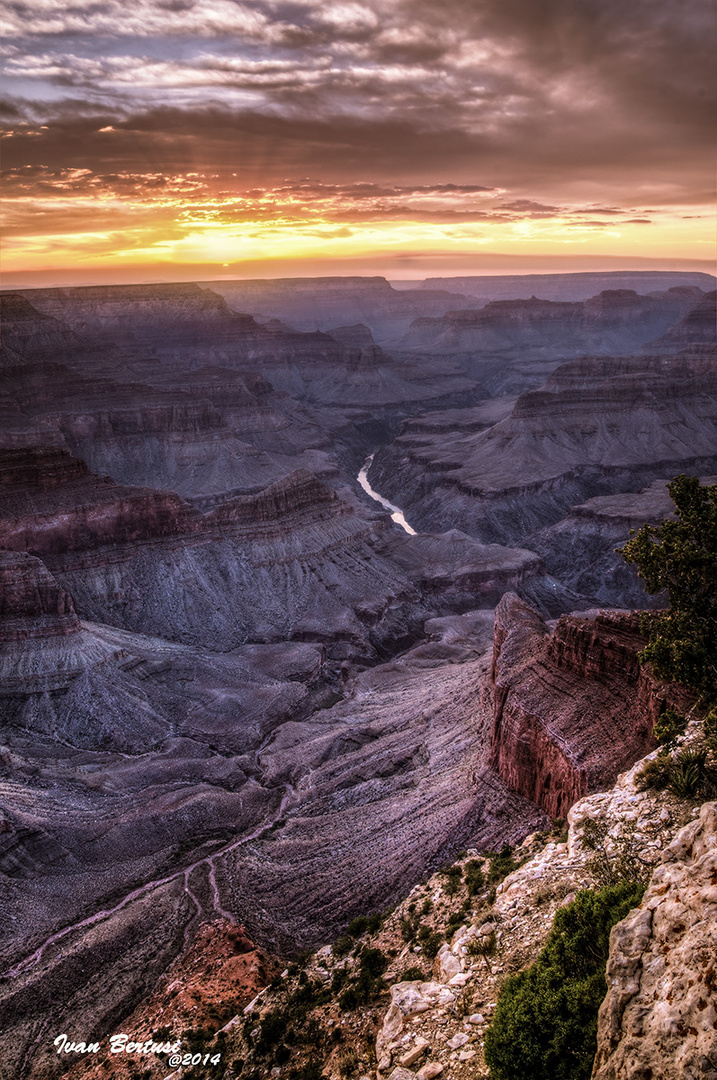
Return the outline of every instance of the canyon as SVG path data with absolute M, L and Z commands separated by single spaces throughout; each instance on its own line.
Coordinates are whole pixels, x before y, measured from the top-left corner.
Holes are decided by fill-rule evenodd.
M 443 282 L 401 290 L 378 278 L 42 289 L 0 295 L 0 900 L 4 917 L 0 943 L 3 1080 L 62 1075 L 53 1037 L 104 1038 L 132 1015 L 157 1018 L 171 974 L 235 956 L 241 1003 L 302 949 L 326 946 L 354 916 L 385 910 L 462 850 L 497 851 L 567 815 L 574 803 L 606 788 L 654 747 L 652 727 L 665 707 L 687 707 L 677 691 L 654 683 L 637 662 L 644 640 L 634 608 L 661 607 L 615 551 L 634 528 L 670 515 L 667 481 L 682 472 L 714 484 L 717 471 L 717 364 L 709 277 L 648 275 L 624 281 L 545 281 L 546 296 L 518 295 L 529 283 L 490 281 L 498 296 Z M 388 502 L 411 528 L 392 523 Z

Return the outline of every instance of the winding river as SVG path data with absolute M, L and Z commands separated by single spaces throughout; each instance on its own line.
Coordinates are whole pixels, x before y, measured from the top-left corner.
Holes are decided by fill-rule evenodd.
M 402 510 L 384 498 L 372 488 L 368 480 L 368 473 L 374 458 L 374 454 L 371 454 L 366 460 L 357 478 L 359 484 L 367 494 L 384 508 L 391 512 L 391 519 L 403 528 L 409 535 L 416 535 L 416 531 L 407 522 Z

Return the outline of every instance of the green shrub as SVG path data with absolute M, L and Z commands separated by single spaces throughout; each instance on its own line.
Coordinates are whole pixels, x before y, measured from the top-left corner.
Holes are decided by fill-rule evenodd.
M 653 789 L 662 791 L 668 787 L 670 780 L 670 768 L 671 762 L 669 753 L 662 751 L 653 759 L 647 762 L 636 776 L 636 785 L 639 790 Z
M 443 868 L 441 873 L 445 876 L 446 880 L 443 886 L 444 891 L 449 895 L 453 895 L 459 891 L 463 876 L 463 872 L 460 865 L 451 865 Z
M 673 745 L 676 739 L 684 733 L 687 722 L 686 718 L 672 709 L 667 709 L 658 717 L 653 730 L 653 734 L 657 742 L 661 745 Z
M 290 1080 L 322 1080 L 323 1063 L 319 1061 L 312 1061 L 300 1068 L 292 1070 L 290 1074 Z
M 344 990 L 339 999 L 339 1004 L 342 1010 L 352 1010 L 367 1002 L 385 989 L 385 984 L 381 977 L 388 965 L 388 959 L 379 948 L 364 948 L 361 954 L 359 973 L 355 981 Z
M 354 944 L 354 938 L 347 934 L 346 933 L 334 941 L 332 948 L 333 955 L 340 958 L 348 954 Z
M 403 941 L 410 942 L 415 939 L 417 930 L 417 923 L 411 919 L 403 918 L 400 923 L 400 930 Z
M 264 1016 L 260 1022 L 260 1033 L 256 1048 L 259 1053 L 267 1053 L 272 1050 L 283 1039 L 287 1026 L 286 1018 L 282 1015 L 278 1013 L 269 1013 Z
M 530 968 L 509 978 L 498 1000 L 493 1023 L 486 1034 L 485 1058 L 494 1080 L 589 1080 L 596 1048 L 597 1012 L 606 992 L 605 971 L 611 927 L 640 902 L 645 886 L 631 882 L 624 882 L 597 891 L 587 890 L 579 893 L 574 901 L 557 912 L 547 941 L 538 959 Z
M 683 798 L 694 798 L 698 796 L 709 798 L 714 794 L 717 787 L 714 769 L 707 763 L 707 751 L 703 748 L 690 750 L 684 750 L 672 759 L 670 769 L 669 789 L 676 795 Z
M 432 959 L 436 956 L 443 942 L 443 935 L 433 930 L 427 926 L 420 926 L 418 933 L 418 939 L 421 944 L 423 953 L 427 958 Z
M 360 1003 L 360 999 L 358 991 L 355 985 L 348 987 L 341 995 L 339 998 L 339 1006 L 344 1011 L 352 1011 L 353 1009 L 357 1008 Z
M 447 930 L 451 935 L 464 921 L 464 911 L 462 907 L 460 909 L 451 913 L 448 920 Z
M 641 662 L 650 662 L 658 678 L 674 681 L 701 691 L 706 700 L 714 701 L 717 694 L 717 670 L 714 661 L 717 647 L 717 485 L 701 485 L 698 479 L 682 474 L 668 485 L 668 492 L 675 505 L 674 517 L 666 519 L 658 526 L 644 525 L 620 550 L 627 561 L 635 564 L 648 592 L 653 595 L 666 589 L 670 605 L 668 610 L 645 614 L 642 627 L 650 634 L 648 644 L 640 655 Z
M 338 1068 L 339 1072 L 342 1077 L 350 1077 L 357 1071 L 359 1058 L 354 1048 L 347 1048 L 341 1052 L 338 1058 Z
M 469 898 L 475 895 L 485 886 L 485 876 L 483 872 L 481 860 L 472 859 L 466 864 L 464 876 Z
M 377 948 L 370 948 L 364 950 L 360 960 L 361 974 L 365 973 L 373 977 L 379 976 L 383 974 L 388 966 L 388 962 L 387 958 L 381 950 Z
M 643 790 L 650 788 L 661 790 L 668 788 L 674 794 L 682 798 L 710 798 L 717 794 L 717 771 L 713 765 L 709 763 L 706 748 L 684 750 L 673 756 L 663 752 L 644 766 L 637 778 L 639 788 Z
M 717 751 L 717 707 L 711 709 L 704 718 L 704 733 L 706 745 L 710 750 Z
M 513 851 L 511 845 L 505 844 L 499 853 L 491 856 L 488 877 L 488 884 L 494 884 L 502 880 L 513 871 L 518 868 L 520 864 L 513 859 Z
M 290 1049 L 285 1044 L 280 1043 L 275 1048 L 273 1057 L 276 1065 L 280 1066 L 287 1063 L 290 1058 L 291 1054 Z

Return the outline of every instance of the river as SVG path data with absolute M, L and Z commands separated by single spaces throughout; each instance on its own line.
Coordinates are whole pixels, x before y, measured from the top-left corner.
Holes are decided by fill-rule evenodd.
M 374 500 L 379 503 L 382 507 L 391 512 L 391 519 L 403 528 L 409 535 L 416 535 L 416 531 L 408 524 L 403 513 L 400 508 L 391 503 L 374 490 L 371 486 L 368 480 L 367 475 L 373 460 L 375 454 L 371 454 L 366 460 L 357 478 L 358 482 L 365 492 Z

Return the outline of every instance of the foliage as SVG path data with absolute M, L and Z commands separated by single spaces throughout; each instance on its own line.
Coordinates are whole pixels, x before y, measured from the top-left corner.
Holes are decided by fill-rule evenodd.
M 717 707 L 713 707 L 707 714 L 704 719 L 703 726 L 704 737 L 707 748 L 713 751 L 717 751 Z
M 624 559 L 636 565 L 650 595 L 666 590 L 670 606 L 668 611 L 647 615 L 644 626 L 649 632 L 648 644 L 641 654 L 641 661 L 651 663 L 657 677 L 698 689 L 711 701 L 717 694 L 717 505 L 717 485 L 701 486 L 698 479 L 682 474 L 669 483 L 668 491 L 676 507 L 675 520 L 664 520 L 660 526 L 645 525 L 620 549 Z
M 585 868 L 601 886 L 617 885 L 621 882 L 632 882 L 646 886 L 653 868 L 651 864 L 643 861 L 639 854 L 639 843 L 634 839 L 635 823 L 624 823 L 622 832 L 617 836 L 610 835 L 608 840 L 608 828 L 605 822 L 588 819 L 583 823 L 583 845 L 594 854 L 586 861 Z
M 351 1010 L 368 1001 L 386 989 L 385 984 L 381 977 L 388 966 L 388 959 L 379 948 L 365 948 L 361 955 L 360 966 L 358 976 L 354 982 L 348 986 L 339 999 L 339 1005 L 344 1010 Z
M 348 933 L 337 938 L 332 945 L 332 951 L 333 955 L 340 958 L 347 955 L 351 950 L 355 943 L 353 938 Z
M 672 792 L 681 798 L 694 798 L 698 796 L 706 798 L 712 797 L 717 791 L 717 779 L 714 768 L 707 763 L 707 751 L 703 748 L 697 749 L 686 749 L 672 759 L 671 763 L 669 787 Z
M 653 731 L 654 737 L 660 745 L 670 746 L 674 744 L 677 738 L 684 733 L 688 719 L 672 709 L 666 709 L 659 717 L 655 724 Z
M 656 758 L 646 762 L 636 777 L 636 785 L 639 790 L 663 790 L 668 787 L 670 780 L 671 758 L 669 752 L 661 751 Z
M 709 762 L 706 747 L 685 750 L 673 755 L 663 751 L 654 759 L 646 763 L 637 777 L 638 787 L 642 790 L 649 788 L 660 790 L 667 788 L 675 795 L 682 798 L 711 798 L 717 794 L 717 769 Z
M 403 918 L 400 922 L 400 929 L 401 935 L 404 941 L 409 942 L 413 941 L 415 938 L 417 930 L 418 922 L 417 918 L 412 919 L 408 918 Z
M 444 892 L 449 895 L 454 895 L 459 891 L 462 879 L 463 873 L 461 866 L 457 864 L 443 867 L 442 874 L 445 876 L 446 880 L 443 886 Z
M 367 973 L 369 976 L 376 977 L 383 974 L 388 966 L 388 962 L 387 958 L 379 948 L 368 948 L 363 953 L 361 957 L 361 973 Z
M 423 925 L 418 929 L 418 939 L 421 944 L 423 953 L 427 958 L 432 959 L 436 956 L 443 942 L 443 935 L 427 926 Z
M 348 926 L 348 934 L 354 937 L 360 937 L 367 933 L 374 934 L 380 929 L 383 920 L 381 914 L 376 913 L 370 916 L 361 915 L 353 919 Z
M 529 969 L 508 978 L 498 1001 L 493 1022 L 486 1035 L 485 1058 L 494 1080 L 589 1080 L 596 1047 L 597 1013 L 606 991 L 605 974 L 610 929 L 640 901 L 645 888 L 632 882 L 625 882 L 597 890 L 581 891 L 572 903 L 557 911 L 549 937 L 538 959 Z
M 464 877 L 469 897 L 476 895 L 483 887 L 485 883 L 485 878 L 482 867 L 482 861 L 475 859 L 471 859 L 466 864 L 464 873 Z
M 497 953 L 497 939 L 495 931 L 491 930 L 489 933 L 480 937 L 474 937 L 470 939 L 467 946 L 468 954 L 475 957 L 482 957 L 485 961 L 486 965 L 490 970 L 490 958 Z
M 502 880 L 509 874 L 519 867 L 520 863 L 514 860 L 513 855 L 513 850 L 510 845 L 505 844 L 500 852 L 491 856 L 488 875 L 488 884 L 494 884 Z
M 292 1070 L 290 1074 L 290 1080 L 322 1080 L 323 1064 L 318 1061 L 312 1061 L 300 1068 Z
M 341 1076 L 346 1077 L 352 1076 L 357 1071 L 358 1065 L 358 1056 L 356 1052 L 353 1048 L 347 1048 L 341 1052 L 338 1058 L 338 1069 Z
M 287 1022 L 285 1016 L 278 1013 L 267 1013 L 260 1022 L 260 1033 L 256 1047 L 258 1053 L 267 1053 L 274 1049 L 279 1042 L 283 1039 L 287 1028 Z

